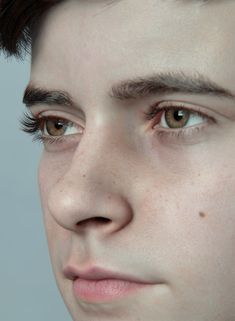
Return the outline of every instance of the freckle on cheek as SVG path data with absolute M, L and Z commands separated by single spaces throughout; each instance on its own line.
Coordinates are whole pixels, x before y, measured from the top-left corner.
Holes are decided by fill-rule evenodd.
M 206 216 L 207 215 L 203 212 L 199 212 L 199 215 L 201 218 L 205 218 Z

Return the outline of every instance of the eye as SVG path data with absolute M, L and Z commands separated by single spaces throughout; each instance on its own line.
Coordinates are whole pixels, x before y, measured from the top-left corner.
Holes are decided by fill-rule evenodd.
M 152 129 L 155 135 L 165 143 L 173 144 L 187 144 L 185 145 L 193 144 L 204 139 L 206 139 L 206 135 L 203 136 L 206 130 L 212 128 L 217 125 L 217 121 L 215 117 L 209 113 L 208 113 L 206 108 L 187 103 L 175 101 L 162 101 L 164 102 L 159 102 L 152 105 L 145 114 L 147 119 L 150 123 L 151 131 Z
M 61 118 L 51 117 L 45 117 L 47 118 L 42 117 L 40 120 L 40 129 L 43 135 L 47 136 L 56 137 L 77 134 L 79 130 L 78 126 L 72 122 Z M 80 131 L 81 133 L 81 129 L 80 127 Z
M 206 118 L 207 117 L 197 112 L 188 110 L 179 107 L 172 107 L 170 108 L 165 109 L 161 115 L 159 123 L 161 128 L 178 129 L 198 125 L 204 122 Z
M 21 124 L 21 129 L 25 132 L 33 136 L 33 141 L 37 141 L 42 142 L 47 150 L 52 151 L 62 150 L 76 145 L 80 141 L 81 137 L 84 132 L 84 127 L 79 125 L 78 123 L 61 117 L 56 116 L 52 116 L 38 115 L 37 117 L 31 114 L 24 113 L 22 118 L 20 122 Z

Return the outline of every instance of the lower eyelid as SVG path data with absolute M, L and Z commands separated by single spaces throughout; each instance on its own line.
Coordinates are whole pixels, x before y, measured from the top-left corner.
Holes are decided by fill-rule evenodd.
M 206 125 L 201 125 L 200 127 L 196 126 L 190 127 L 186 129 L 176 130 L 165 130 L 161 128 L 160 129 L 155 131 L 156 139 L 162 144 L 167 147 L 168 146 L 173 146 L 177 148 L 182 146 L 191 146 L 202 142 L 206 140 L 207 138 L 206 131 L 209 127 Z

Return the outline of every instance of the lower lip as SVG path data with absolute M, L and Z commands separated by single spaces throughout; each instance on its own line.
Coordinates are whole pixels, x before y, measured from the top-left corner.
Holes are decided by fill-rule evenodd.
M 127 295 L 136 291 L 142 288 L 145 288 L 151 284 L 136 283 L 123 280 L 112 279 L 98 280 L 89 280 L 78 278 L 73 282 L 73 290 L 76 297 L 82 300 L 96 302 L 109 301 L 117 299 Z

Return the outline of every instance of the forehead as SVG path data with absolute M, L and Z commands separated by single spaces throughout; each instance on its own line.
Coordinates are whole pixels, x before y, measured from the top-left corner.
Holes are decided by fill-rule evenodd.
M 235 26 L 235 1 L 208 1 L 205 5 L 204 1 L 190 0 L 152 0 L 86 1 L 69 0 L 64 2 L 51 10 L 43 19 L 38 33 L 33 43 L 32 60 L 32 78 L 65 84 L 72 83 L 75 78 L 79 78 L 80 84 L 89 81 L 87 75 L 92 74 L 96 83 L 118 80 L 123 77 L 138 76 L 148 72 L 152 69 L 158 72 L 176 70 L 199 72 L 219 81 L 223 85 L 228 82 L 235 82 L 234 56 L 235 50 L 235 41 L 233 33 Z

